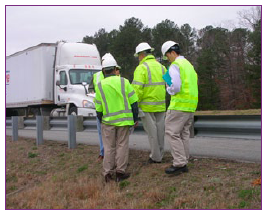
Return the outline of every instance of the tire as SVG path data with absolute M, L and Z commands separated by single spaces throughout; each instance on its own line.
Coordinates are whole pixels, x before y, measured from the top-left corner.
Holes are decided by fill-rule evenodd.
M 34 116 L 34 117 L 42 115 L 41 114 L 41 112 L 39 108 L 31 108 L 31 111 Z
M 73 106 L 69 109 L 69 115 L 72 115 L 77 116 L 77 107 Z

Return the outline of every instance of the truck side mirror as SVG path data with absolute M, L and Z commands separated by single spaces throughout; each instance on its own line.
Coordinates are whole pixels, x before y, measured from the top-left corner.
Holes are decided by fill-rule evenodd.
M 64 87 L 62 88 L 59 80 L 56 81 L 56 86 L 58 86 L 65 91 L 67 91 L 67 87 Z

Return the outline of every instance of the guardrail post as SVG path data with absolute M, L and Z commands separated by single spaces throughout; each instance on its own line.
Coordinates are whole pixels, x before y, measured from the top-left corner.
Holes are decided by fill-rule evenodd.
M 43 117 L 41 116 L 36 116 L 36 134 L 37 132 L 36 141 L 36 145 L 39 145 L 43 144 Z
M 11 120 L 12 130 L 12 141 L 18 141 L 18 116 L 12 116 Z
M 76 148 L 76 117 L 72 115 L 68 115 L 68 148 L 71 149 Z

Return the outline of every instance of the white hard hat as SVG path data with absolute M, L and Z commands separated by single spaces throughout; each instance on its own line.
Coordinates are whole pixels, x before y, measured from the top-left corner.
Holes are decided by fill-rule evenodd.
M 114 58 L 111 54 L 112 53 L 106 53 L 102 58 L 101 60 L 103 61 L 104 59 L 109 58 L 109 57 Z
M 111 67 L 115 66 L 116 67 L 119 69 L 121 69 L 121 68 L 117 63 L 115 59 L 112 55 L 113 54 L 107 53 L 102 57 L 102 68 Z
M 166 60 L 167 60 L 167 57 L 165 55 L 168 50 L 173 46 L 176 44 L 179 44 L 173 41 L 167 41 L 162 45 L 161 50 L 163 55 L 163 59 Z
M 136 53 L 133 55 L 136 57 L 138 57 L 138 53 L 146 50 L 150 50 L 151 52 L 154 51 L 154 47 L 153 49 L 148 43 L 144 42 L 140 43 L 136 48 Z

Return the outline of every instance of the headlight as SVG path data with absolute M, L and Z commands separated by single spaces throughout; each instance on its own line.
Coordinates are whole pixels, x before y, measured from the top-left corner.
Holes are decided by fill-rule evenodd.
M 95 109 L 95 107 L 94 103 L 86 100 L 83 100 L 82 105 L 83 107 L 87 108 L 91 108 Z

